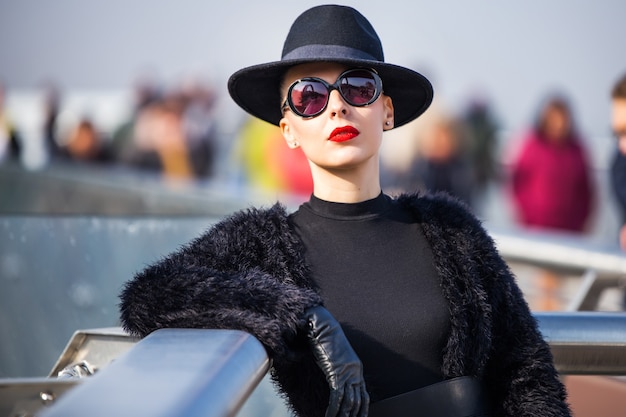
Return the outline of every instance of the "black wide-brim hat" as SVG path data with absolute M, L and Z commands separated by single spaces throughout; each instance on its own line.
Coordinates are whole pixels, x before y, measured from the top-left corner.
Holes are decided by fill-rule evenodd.
M 350 7 L 335 5 L 324 5 L 311 8 L 300 15 L 293 23 L 284 44 L 281 60 L 244 68 L 234 73 L 228 81 L 229 92 L 234 101 L 244 110 L 252 115 L 277 126 L 282 117 L 281 105 L 284 98 L 280 96 L 280 85 L 287 70 L 295 65 L 314 62 L 336 62 L 352 68 L 371 68 L 378 72 L 383 82 L 383 93 L 392 98 L 394 105 L 394 128 L 405 124 L 421 115 L 431 104 L 433 96 L 432 85 L 424 76 L 413 70 L 384 62 L 384 56 L 381 41 L 371 24 L 361 13 Z

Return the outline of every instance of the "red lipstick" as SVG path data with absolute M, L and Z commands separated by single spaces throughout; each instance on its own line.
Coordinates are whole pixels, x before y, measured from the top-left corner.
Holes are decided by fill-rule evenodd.
M 340 127 L 333 130 L 328 139 L 334 142 L 343 142 L 348 141 L 354 138 L 360 134 L 359 130 L 351 126 L 343 126 L 345 127 Z

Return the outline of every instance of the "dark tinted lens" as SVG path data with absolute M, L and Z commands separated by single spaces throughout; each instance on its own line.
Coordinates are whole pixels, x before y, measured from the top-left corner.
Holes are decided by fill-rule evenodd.
M 341 93 L 345 100 L 349 103 L 356 106 L 361 106 L 371 104 L 372 99 L 376 96 L 376 81 L 373 74 L 367 71 L 359 70 L 349 71 L 342 76 L 339 81 Z
M 312 116 L 322 111 L 326 106 L 328 99 L 328 91 L 324 84 L 315 80 L 307 80 L 306 79 L 298 82 L 291 88 L 290 97 L 292 103 L 297 113 L 303 116 Z

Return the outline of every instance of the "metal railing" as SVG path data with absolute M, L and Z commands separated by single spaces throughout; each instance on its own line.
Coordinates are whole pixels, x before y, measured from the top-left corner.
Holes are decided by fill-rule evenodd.
M 40 413 L 41 417 L 103 416 L 198 417 L 217 417 L 234 416 L 269 369 L 269 361 L 264 348 L 256 339 L 247 333 L 230 330 L 163 329 L 155 332 L 139 342 L 126 353 L 62 397 L 53 406 Z
M 517 262 L 527 265 L 534 265 L 542 268 L 576 274 L 580 277 L 580 285 L 564 310 L 568 311 L 596 311 L 601 296 L 606 289 L 613 288 L 626 288 L 626 254 L 617 248 L 602 249 L 583 237 L 575 235 L 518 230 L 509 233 L 496 231 L 491 232 L 499 252 L 508 263 Z
M 164 329 L 157 331 L 140 341 L 125 354 L 66 394 L 56 403 L 42 413 L 40 417 L 56 417 L 130 415 L 138 417 L 164 417 L 185 416 L 234 417 L 269 369 L 269 362 L 264 349 L 255 338 L 246 333 L 228 330 Z M 573 313 L 535 313 L 541 331 L 553 351 L 556 368 L 564 375 L 626 375 L 626 313 L 577 312 Z M 269 401 L 282 401 L 278 396 Z
M 573 313 L 559 312 L 549 313 L 535 313 L 541 333 L 549 344 L 554 357 L 555 366 L 560 373 L 566 375 L 626 375 L 626 313 L 577 312 Z

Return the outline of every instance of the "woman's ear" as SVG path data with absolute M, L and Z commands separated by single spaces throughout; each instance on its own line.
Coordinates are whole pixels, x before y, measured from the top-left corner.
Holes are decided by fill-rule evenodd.
M 291 149 L 295 149 L 299 147 L 299 144 L 292 131 L 288 120 L 283 117 L 279 123 L 279 127 L 284 138 L 287 144 Z
M 383 96 L 384 117 L 383 120 L 383 130 L 391 130 L 394 126 L 394 108 L 392 99 L 388 96 Z

